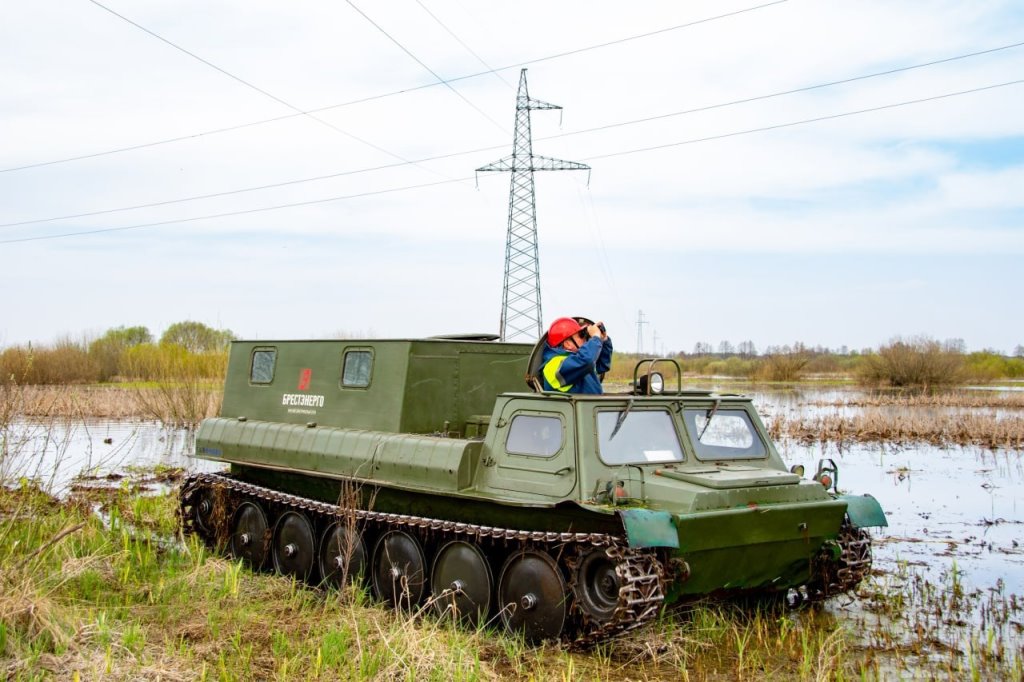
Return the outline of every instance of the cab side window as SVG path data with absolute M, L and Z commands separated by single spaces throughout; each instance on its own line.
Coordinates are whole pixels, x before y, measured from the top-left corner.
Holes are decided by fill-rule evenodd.
M 519 414 L 513 417 L 510 424 L 506 441 L 506 451 L 511 454 L 516 454 L 540 457 L 549 457 L 562 450 L 563 440 L 563 429 L 561 419 L 557 416 Z

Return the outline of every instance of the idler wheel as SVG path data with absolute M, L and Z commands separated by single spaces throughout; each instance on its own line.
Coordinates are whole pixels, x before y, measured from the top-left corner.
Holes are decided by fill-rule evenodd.
M 193 504 L 192 509 L 194 524 L 204 539 L 208 540 L 212 540 L 215 534 L 214 511 L 216 498 L 214 489 L 209 487 L 203 487 L 197 496 L 198 500 Z
M 419 603 L 426 591 L 426 562 L 422 548 L 417 538 L 403 531 L 393 530 L 384 534 L 377 542 L 374 553 L 373 583 L 375 591 L 380 598 L 397 608 L 411 608 Z
M 282 575 L 292 576 L 304 581 L 309 581 L 316 559 L 315 537 L 312 524 L 305 514 L 294 511 L 288 511 L 280 516 L 275 527 L 272 545 L 272 557 L 275 570 Z
M 251 502 L 243 502 L 236 510 L 232 518 L 231 533 L 228 543 L 230 553 L 235 558 L 244 559 L 253 569 L 260 569 L 265 563 L 267 554 L 265 540 L 268 524 L 266 515 L 263 510 L 258 504 Z
M 555 561 L 546 553 L 533 550 L 524 550 L 509 557 L 502 570 L 498 587 L 498 604 L 504 624 L 510 631 L 521 632 L 531 641 L 560 637 L 565 625 L 568 599 L 566 583 Z
M 576 570 L 575 590 L 578 603 L 586 617 L 602 622 L 609 620 L 614 614 L 619 598 L 619 592 L 622 585 L 621 579 L 617 573 L 614 562 L 609 558 L 605 550 L 597 548 L 591 551 L 582 558 Z
M 342 522 L 335 522 L 326 530 L 321 541 L 319 560 L 320 570 L 324 583 L 339 589 L 349 582 L 357 579 L 366 572 L 367 554 L 362 537 L 355 529 L 347 526 Z
M 445 545 L 435 557 L 430 580 L 434 606 L 440 616 L 451 615 L 474 628 L 486 620 L 490 610 L 494 581 L 488 561 L 479 547 L 464 541 L 452 541 Z

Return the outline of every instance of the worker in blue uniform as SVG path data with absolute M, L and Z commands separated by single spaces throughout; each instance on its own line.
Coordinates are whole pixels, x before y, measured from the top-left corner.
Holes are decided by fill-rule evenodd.
M 553 321 L 547 335 L 547 343 L 542 356 L 542 388 L 546 391 L 552 391 L 582 394 L 599 394 L 603 392 L 601 376 L 610 369 L 613 347 L 602 322 L 584 326 L 572 318 L 564 317 Z

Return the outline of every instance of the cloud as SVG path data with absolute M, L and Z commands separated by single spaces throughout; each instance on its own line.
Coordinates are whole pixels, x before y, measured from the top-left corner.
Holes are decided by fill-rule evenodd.
M 752 338 L 761 346 L 802 336 L 855 346 L 930 329 L 924 312 L 913 329 L 894 328 L 930 306 L 936 280 L 929 261 L 953 259 L 974 276 L 958 284 L 974 302 L 941 324 L 982 330 L 978 343 L 1001 343 L 1012 334 L 1000 309 L 985 302 L 987 263 L 1024 252 L 1020 195 L 1024 109 L 1021 85 L 853 116 L 688 144 L 676 143 L 813 119 L 1018 79 L 1024 62 L 1024 47 L 809 92 L 628 125 L 621 123 L 875 72 L 1013 43 L 1022 32 L 1024 13 L 1010 2 L 862 2 L 850 4 L 787 2 L 713 21 L 701 20 L 751 7 L 740 1 L 687 3 L 535 2 L 482 6 L 442 0 L 428 5 L 443 27 L 413 2 L 382 6 L 356 4 L 419 60 L 445 79 L 485 69 L 448 31 L 495 67 L 529 62 L 530 95 L 566 108 L 532 114 L 535 153 L 592 164 L 589 187 L 584 173 L 537 173 L 535 180 L 545 311 L 604 313 L 623 336 L 640 308 L 648 309 L 669 346 L 688 347 L 699 338 Z M 249 333 L 301 336 L 338 328 L 377 329 L 382 335 L 496 328 L 509 194 L 508 174 L 413 188 L 474 175 L 473 169 L 510 153 L 518 68 L 430 87 L 435 77 L 345 3 L 312 2 L 297 9 L 266 1 L 186 2 L 111 7 L 180 46 L 299 109 L 334 106 L 311 117 L 222 74 L 87 2 L 55 12 L 26 2 L 9 8 L 0 31 L 0 125 L 6 134 L 0 169 L 183 137 L 176 142 L 0 175 L 0 223 L 85 213 L 348 172 L 467 150 L 472 154 L 207 199 L 1 229 L 1 240 L 169 222 L 173 224 L 46 241 L 5 244 L 0 286 L 19 295 L 0 297 L 0 338 L 10 342 L 140 321 L 155 328 L 188 316 Z M 856 292 L 857 275 L 882 259 L 891 265 L 892 299 Z M 832 299 L 852 312 L 824 314 L 816 327 L 803 308 Z M 725 287 L 732 297 L 714 304 L 698 293 Z M 810 281 L 801 270 L 819 260 L 832 264 Z M 738 288 L 717 279 L 753 271 Z M 1021 283 L 1005 278 L 1003 289 L 1019 298 Z M 662 150 L 612 156 L 608 154 L 666 145 Z M 561 135 L 598 126 L 613 126 L 594 133 Z M 243 125 L 285 115 L 274 123 Z

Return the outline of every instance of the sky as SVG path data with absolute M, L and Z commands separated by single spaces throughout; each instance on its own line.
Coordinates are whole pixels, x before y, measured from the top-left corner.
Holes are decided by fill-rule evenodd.
M 745 0 L 667 2 L 399 0 L 334 2 L 41 0 L 5 6 L 0 40 L 0 346 L 95 337 L 111 327 L 145 325 L 157 336 L 173 322 L 193 319 L 247 338 L 411 337 L 499 330 L 510 176 L 473 171 L 511 153 L 519 72 L 526 67 L 530 96 L 564 109 L 532 112 L 533 153 L 588 164 L 592 171 L 536 172 L 536 203 L 544 325 L 565 314 L 603 320 L 620 351 L 692 351 L 695 344 L 752 341 L 758 350 L 794 343 L 861 349 L 919 335 L 1009 353 L 1024 340 L 1024 7 L 1014 2 Z

